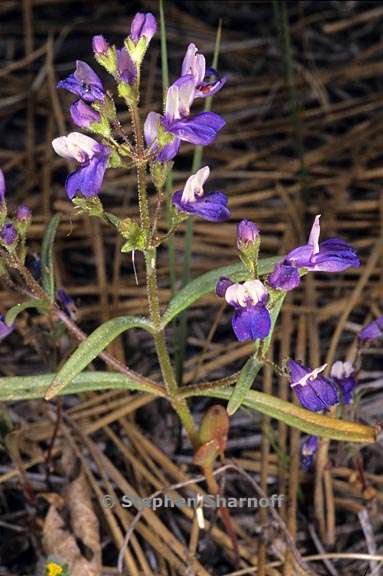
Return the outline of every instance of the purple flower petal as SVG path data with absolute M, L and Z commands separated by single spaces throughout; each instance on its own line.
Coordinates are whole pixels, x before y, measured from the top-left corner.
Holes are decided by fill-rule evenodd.
M 5 202 L 5 197 L 6 187 L 4 174 L 2 170 L 0 168 L 0 204 L 4 204 Z
M 76 194 L 78 192 L 87 197 L 91 197 L 96 195 L 100 192 L 109 156 L 109 149 L 103 145 L 99 145 L 99 149 L 97 153 L 85 163 L 80 165 L 78 169 L 68 176 L 65 187 L 69 198 L 72 199 Z
M 148 12 L 149 13 L 137 13 L 134 18 L 131 24 L 130 35 L 131 39 L 136 45 L 143 35 L 149 42 L 156 32 L 157 26 L 156 18 L 152 13 Z
M 272 273 L 269 275 L 268 280 L 269 285 L 274 289 L 278 290 L 289 291 L 294 289 L 299 286 L 300 282 L 300 277 L 298 269 L 292 266 L 282 263 L 277 263 Z
M 309 268 L 314 271 L 333 272 L 340 272 L 352 267 L 359 267 L 360 263 L 359 259 L 352 247 L 342 240 L 340 239 L 329 239 L 319 244 L 319 252 L 313 256 L 312 256 Z
M 90 106 L 81 100 L 76 100 L 70 107 L 70 112 L 73 122 L 78 126 L 82 128 L 88 129 L 92 124 L 100 122 L 101 118 L 100 114 Z
M 307 471 L 312 465 L 314 458 L 319 446 L 319 441 L 318 437 L 314 436 L 308 436 L 304 441 L 301 446 L 301 461 L 302 467 Z
M 10 326 L 5 323 L 5 317 L 2 315 L 0 315 L 0 342 L 6 338 L 9 334 L 13 332 L 15 326 L 14 324 L 10 325 Z
M 120 76 L 121 80 L 125 82 L 130 85 L 133 85 L 136 79 L 137 75 L 137 70 L 136 66 L 128 52 L 125 48 L 117 49 L 117 66 Z
M 339 404 L 339 398 L 336 386 L 333 381 L 326 377 L 317 374 L 325 367 L 316 370 L 312 370 L 301 365 L 293 360 L 289 360 L 287 364 L 291 375 L 291 385 L 295 394 L 303 407 L 311 411 L 318 412 L 327 411 L 334 405 Z
M 263 339 L 267 337 L 271 328 L 271 320 L 270 315 L 266 307 L 262 304 L 258 304 L 254 306 L 243 308 L 237 308 L 234 313 L 232 320 L 232 326 L 237 339 L 240 341 Z
M 79 60 L 76 63 L 76 68 L 75 72 L 57 84 L 57 87 L 65 89 L 78 96 L 85 101 L 91 103 L 97 100 L 104 101 L 105 93 L 101 80 L 88 64 Z
M 206 76 L 210 75 L 214 78 L 213 81 L 209 82 L 204 81 L 196 86 L 195 94 L 195 98 L 204 98 L 212 96 L 218 92 L 223 87 L 227 80 L 226 76 L 220 78 L 216 70 L 210 67 L 207 71 Z
M 285 260 L 287 264 L 289 264 L 298 268 L 309 267 L 311 262 L 311 258 L 313 254 L 313 247 L 311 244 L 307 244 L 296 248 L 290 252 L 288 254 Z
M 216 192 L 205 194 L 193 202 L 186 202 L 182 201 L 182 191 L 178 191 L 173 195 L 172 202 L 180 211 L 193 215 L 199 215 L 204 219 L 209 221 L 216 222 L 224 221 L 230 217 L 230 212 L 227 206 L 228 200 L 224 193 Z
M 166 129 L 182 140 L 198 145 L 209 145 L 216 139 L 218 132 L 222 129 L 226 122 L 218 115 L 212 112 L 204 112 L 194 116 L 184 118 L 171 122 L 165 122 Z
M 251 244 L 255 243 L 258 239 L 260 234 L 258 227 L 255 223 L 244 219 L 237 225 L 237 246 L 239 250 L 246 248 Z
M 1 241 L 7 245 L 11 245 L 15 243 L 16 241 L 18 236 L 17 231 L 13 224 L 9 223 L 7 223 L 1 228 L 0 233 L 0 237 Z
M 234 284 L 233 283 L 229 278 L 225 277 L 221 277 L 218 281 L 216 285 L 216 295 L 219 297 L 224 297 L 226 292 L 227 288 Z
M 358 338 L 363 341 L 369 341 L 377 339 L 383 337 L 383 316 L 380 316 L 375 320 L 371 322 L 360 331 L 358 335 Z

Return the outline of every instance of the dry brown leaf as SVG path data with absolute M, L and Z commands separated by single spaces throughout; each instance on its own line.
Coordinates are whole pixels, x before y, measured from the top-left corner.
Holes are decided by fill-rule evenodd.
M 63 467 L 67 475 L 71 479 L 65 491 L 64 497 L 65 507 L 59 511 L 55 505 L 51 505 L 45 520 L 43 531 L 43 543 L 46 554 L 60 558 L 68 564 L 71 576 L 101 576 L 101 549 L 99 535 L 99 524 L 93 509 L 88 486 L 84 472 L 78 469 L 73 454 L 66 450 L 62 459 Z

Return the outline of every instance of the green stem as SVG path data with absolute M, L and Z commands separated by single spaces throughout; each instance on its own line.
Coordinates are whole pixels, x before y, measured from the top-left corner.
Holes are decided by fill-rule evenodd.
M 161 315 L 158 291 L 156 263 L 156 249 L 148 246 L 144 252 L 146 268 L 146 278 L 147 294 L 150 316 L 155 330 L 154 335 L 155 346 L 165 387 L 173 407 L 177 413 L 194 447 L 198 447 L 198 436 L 191 413 L 185 400 L 176 398 L 178 388 L 168 350 L 164 330 L 161 326 Z M 136 143 L 138 160 L 136 165 L 137 173 L 139 202 L 141 225 L 148 243 L 150 236 L 151 225 L 148 199 L 146 185 L 146 161 L 144 161 L 144 144 L 139 113 L 137 105 L 130 105 L 132 122 Z

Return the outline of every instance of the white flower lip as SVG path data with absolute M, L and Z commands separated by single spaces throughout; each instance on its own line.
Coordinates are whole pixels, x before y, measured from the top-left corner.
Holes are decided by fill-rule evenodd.
M 315 380 L 320 373 L 324 371 L 327 366 L 327 362 L 320 367 L 313 370 L 309 373 L 305 375 L 300 379 L 296 382 L 292 383 L 291 386 L 292 388 L 298 385 L 304 386 L 308 384 L 310 381 Z
M 209 166 L 205 166 L 200 169 L 193 175 L 189 177 L 185 185 L 182 195 L 182 202 L 191 203 L 195 202 L 197 198 L 203 196 L 204 191 L 203 186 L 209 176 L 210 172 Z
M 242 284 L 236 283 L 228 287 L 225 294 L 225 298 L 228 303 L 235 306 L 245 307 L 258 304 L 264 302 L 267 297 L 267 291 L 266 289 L 260 280 L 249 280 Z
M 334 378 L 339 379 L 348 378 L 354 371 L 354 369 L 352 363 L 348 361 L 343 362 L 341 361 L 337 361 L 332 365 L 331 372 L 331 377 Z
M 93 157 L 99 145 L 97 141 L 90 137 L 78 132 L 73 132 L 66 136 L 56 138 L 52 141 L 52 145 L 55 151 L 58 155 L 67 159 L 75 160 L 80 163 L 82 163 L 88 159 Z

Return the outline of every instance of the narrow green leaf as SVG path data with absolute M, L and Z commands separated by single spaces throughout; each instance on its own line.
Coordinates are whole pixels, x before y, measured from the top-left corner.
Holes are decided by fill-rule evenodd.
M 41 253 L 42 281 L 42 285 L 44 290 L 49 296 L 51 302 L 54 302 L 55 298 L 55 283 L 54 272 L 53 249 L 54 242 L 58 226 L 60 222 L 60 215 L 56 214 L 50 221 L 45 232 L 42 244 Z
M 250 390 L 243 402 L 243 405 L 283 422 L 308 434 L 341 441 L 364 443 L 372 443 L 376 441 L 378 430 L 373 427 L 337 419 L 310 411 L 268 394 L 258 391 Z M 232 393 L 230 389 L 215 389 L 198 394 L 225 399 L 229 399 Z
M 45 310 L 49 307 L 45 300 L 37 299 L 31 299 L 24 302 L 17 304 L 8 310 L 5 317 L 5 324 L 9 325 L 13 324 L 18 315 L 25 310 L 30 308 L 34 308 L 40 310 Z
M 79 374 L 116 338 L 122 333 L 133 328 L 141 328 L 149 332 L 153 333 L 153 327 L 150 321 L 144 318 L 128 316 L 113 318 L 100 326 L 81 343 L 72 355 L 58 372 L 47 392 L 45 398 L 48 400 L 57 395 L 60 390 L 64 388 Z
M 163 328 L 185 309 L 189 307 L 202 297 L 210 293 L 215 291 L 215 287 L 217 282 L 221 276 L 227 276 L 237 282 L 249 279 L 249 273 L 246 269 L 243 264 L 239 263 L 219 268 L 206 273 L 193 280 L 181 290 L 177 294 L 170 302 L 163 316 L 162 322 Z M 258 270 L 260 275 L 269 273 L 280 259 L 279 257 L 259 260 L 258 264 L 259 266 Z
M 259 359 L 257 355 L 261 346 L 263 355 L 265 355 L 270 345 L 277 318 L 278 318 L 285 297 L 283 294 L 279 299 L 275 301 L 273 308 L 270 314 L 272 323 L 270 332 L 267 338 L 261 343 L 259 343 L 257 350 L 247 361 L 243 367 L 228 404 L 227 411 L 229 415 L 233 415 L 240 407 L 252 385 L 256 377 L 263 365 L 263 362 Z
M 254 355 L 250 356 L 242 368 L 238 379 L 228 403 L 227 407 L 227 411 L 230 416 L 234 414 L 238 410 L 245 399 L 247 394 L 251 388 L 255 379 L 263 365 L 263 364 L 257 357 L 255 353 Z
M 122 374 L 110 372 L 93 372 L 85 371 L 75 377 L 65 388 L 58 391 L 58 395 L 67 394 L 78 394 L 84 392 L 112 389 L 125 389 L 135 391 L 147 392 L 153 394 L 153 389 L 143 383 L 137 382 L 129 378 Z M 8 377 L 0 378 L 0 401 L 13 401 L 43 398 L 53 381 L 56 375 L 53 373 L 22 377 Z

